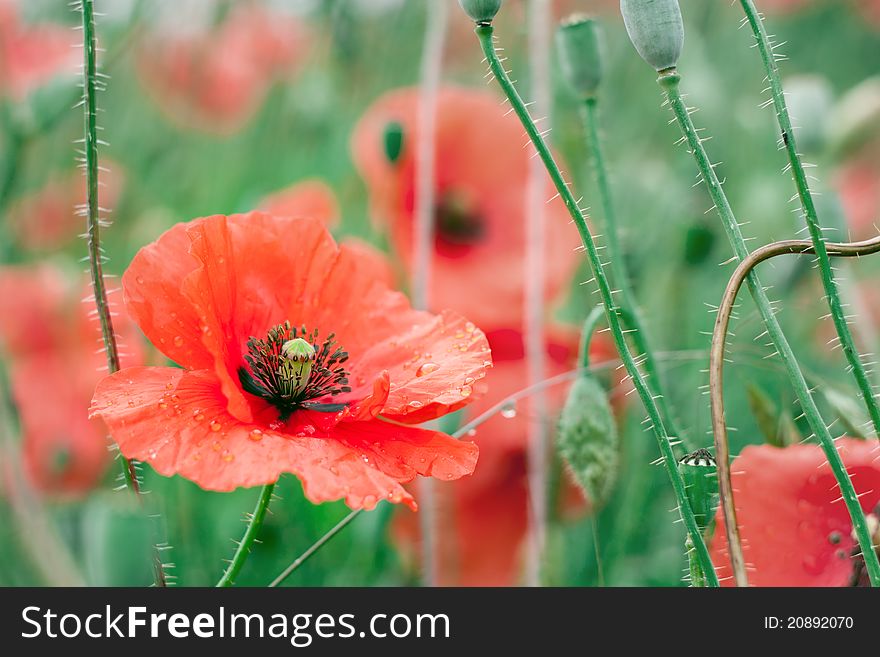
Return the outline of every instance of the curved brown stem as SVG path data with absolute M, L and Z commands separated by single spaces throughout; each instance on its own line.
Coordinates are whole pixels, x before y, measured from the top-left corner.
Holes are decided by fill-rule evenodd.
M 728 282 L 716 319 L 710 353 L 710 387 L 712 422 L 718 474 L 721 508 L 724 519 L 730 559 L 736 586 L 749 586 L 737 523 L 730 470 L 728 432 L 726 424 L 723 394 L 723 376 L 724 356 L 727 334 L 733 307 L 739 290 L 751 271 L 759 264 L 769 259 L 785 254 L 815 254 L 812 240 L 787 240 L 773 243 L 756 250 L 740 263 Z M 850 243 L 827 243 L 828 255 L 838 257 L 856 257 L 880 252 L 880 236 L 865 241 Z

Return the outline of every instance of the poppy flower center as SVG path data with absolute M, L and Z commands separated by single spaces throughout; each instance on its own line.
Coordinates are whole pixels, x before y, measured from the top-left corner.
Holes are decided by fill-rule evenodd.
M 247 352 L 244 357 L 248 367 L 241 366 L 238 371 L 239 379 L 244 390 L 267 401 L 279 410 L 280 419 L 286 420 L 298 407 L 325 412 L 336 412 L 346 405 L 318 401 L 351 390 L 348 384 L 348 374 L 343 366 L 350 356 L 335 342 L 335 334 L 331 333 L 319 344 L 317 328 L 309 333 L 305 327 L 292 327 L 289 321 L 271 328 L 264 339 L 250 338 L 247 343 Z
M 434 214 L 436 238 L 438 250 L 441 254 L 451 257 L 459 257 L 465 255 L 471 246 L 481 241 L 485 234 L 486 229 L 484 220 L 475 210 L 472 203 L 468 202 L 458 194 L 446 194 L 441 197 L 436 205 Z

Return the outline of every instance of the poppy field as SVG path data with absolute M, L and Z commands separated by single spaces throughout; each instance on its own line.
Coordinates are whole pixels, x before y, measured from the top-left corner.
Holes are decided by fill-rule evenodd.
M 0 586 L 564 586 L 569 587 L 880 586 L 880 52 L 880 2 L 867 0 L 79 0 L 0 0 Z

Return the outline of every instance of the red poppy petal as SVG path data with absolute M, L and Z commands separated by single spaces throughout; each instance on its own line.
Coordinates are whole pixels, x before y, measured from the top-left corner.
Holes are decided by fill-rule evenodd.
M 190 241 L 187 235 L 187 224 L 177 224 L 138 252 L 123 276 L 122 282 L 127 310 L 153 345 L 170 359 L 184 367 L 192 369 L 203 369 L 212 367 L 213 357 L 202 342 L 198 316 L 188 299 L 181 293 L 181 282 L 197 268 L 199 262 L 189 255 Z
M 174 368 L 129 368 L 103 379 L 96 391 L 90 412 L 105 419 L 124 456 L 149 462 L 161 475 L 181 474 L 206 489 L 224 491 L 274 482 L 284 471 L 294 473 L 302 480 L 305 493 L 314 503 L 344 498 L 349 507 L 371 509 L 382 497 L 416 508 L 412 498 L 400 484 L 422 473 L 450 480 L 472 471 L 476 460 L 476 447 L 430 431 L 398 426 L 379 421 L 341 423 L 326 436 L 310 435 L 295 436 L 236 420 L 227 412 L 225 399 L 215 376 L 210 371 L 190 372 Z
M 852 551 L 856 544 L 851 536 L 852 524 L 823 451 L 816 445 L 796 445 L 781 449 L 764 445 L 747 447 L 731 464 L 736 504 L 746 563 L 750 565 L 749 582 L 756 586 L 846 586 L 853 571 Z M 880 501 L 880 442 L 840 439 L 837 445 L 865 511 L 872 511 Z M 720 513 L 711 551 L 719 576 L 725 584 L 732 585 L 723 520 Z

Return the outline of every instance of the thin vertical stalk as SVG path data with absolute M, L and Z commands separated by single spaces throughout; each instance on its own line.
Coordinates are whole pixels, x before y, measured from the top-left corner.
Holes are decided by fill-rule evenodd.
M 849 513 L 866 561 L 868 572 L 874 586 L 880 585 L 880 566 L 858 498 L 828 429 L 820 414 L 801 369 L 776 317 L 770 301 L 756 273 L 751 271 L 747 280 L 751 294 L 765 323 L 768 335 L 782 360 L 810 428 L 818 439 L 827 457 Z M 680 76 L 675 68 L 662 71 L 658 80 L 665 93 L 677 121 L 684 135 L 727 234 L 737 261 L 746 260 L 750 254 L 735 216 L 691 118 L 680 91 Z M 741 562 L 734 570 L 737 586 L 747 586 L 747 576 L 742 556 L 731 553 L 731 562 Z
M 740 0 L 743 9 L 756 41 L 765 70 L 781 134 L 781 140 L 789 159 L 789 167 L 803 211 L 803 215 L 815 250 L 824 290 L 838 338 L 852 373 L 869 413 L 875 434 L 880 436 L 880 409 L 863 361 L 856 347 L 843 307 L 810 187 L 798 149 L 773 49 L 762 19 L 755 7 L 753 0 Z
M 591 162 L 596 178 L 597 186 L 604 217 L 609 271 L 618 291 L 619 303 L 624 324 L 629 330 L 632 343 L 641 356 L 647 382 L 671 433 L 685 444 L 685 452 L 690 451 L 687 440 L 676 419 L 666 397 L 663 393 L 663 383 L 639 313 L 620 241 L 620 232 L 600 136 L 597 97 L 585 98 L 582 114 Z
M 491 70 L 521 122 L 538 153 L 579 232 L 596 281 L 611 333 L 624 365 L 647 412 L 650 425 L 657 439 L 664 466 L 670 479 L 684 525 L 707 577 L 707 583 L 711 586 L 718 586 L 718 581 L 706 544 L 700 531 L 688 500 L 671 441 L 658 407 L 640 369 L 627 344 L 622 324 L 619 306 L 615 301 L 594 240 L 584 216 L 563 177 L 550 151 L 530 116 L 527 107 L 517 91 L 495 50 L 493 39 L 494 28 L 489 24 L 478 24 L 475 30 Z
M 426 310 L 430 307 L 431 266 L 433 261 L 436 176 L 436 122 L 438 93 L 442 72 L 443 51 L 448 21 L 447 3 L 427 0 L 426 32 L 421 61 L 419 98 L 417 122 L 418 127 L 415 157 L 415 233 L 411 287 L 414 308 Z M 420 499 L 420 521 L 422 544 L 422 565 L 423 583 L 427 586 L 436 586 L 439 575 L 439 562 L 437 550 L 439 516 L 435 482 L 430 478 L 422 478 L 419 483 Z
M 81 0 L 84 57 L 83 68 L 84 148 L 83 153 L 87 186 L 87 199 L 85 211 L 87 222 L 88 260 L 94 298 L 110 375 L 120 370 L 120 360 L 103 271 L 103 253 L 101 245 L 101 224 L 99 198 L 99 174 L 96 100 L 98 84 L 97 57 L 97 41 L 94 17 L 94 0 Z M 123 465 L 123 473 L 128 487 L 139 497 L 141 492 L 135 463 L 120 455 Z M 166 580 L 160 554 L 154 545 L 154 578 L 157 586 L 166 586 Z
M 273 492 L 275 483 L 262 486 L 261 492 L 254 510 L 250 517 L 244 534 L 235 551 L 233 558 L 223 575 L 216 585 L 218 587 L 232 587 L 235 581 L 249 555 L 261 527 L 264 521 Z
M 527 383 L 531 385 L 545 379 L 546 369 L 544 316 L 545 312 L 544 287 L 546 272 L 545 254 L 546 250 L 545 220 L 546 214 L 546 173 L 540 159 L 531 159 L 526 190 L 525 235 L 525 257 L 523 270 L 524 308 L 523 337 L 527 371 Z M 539 391 L 529 402 L 530 411 L 527 423 L 527 459 L 529 539 L 526 555 L 525 582 L 527 586 L 541 586 L 547 533 L 548 439 L 546 395 Z M 528 49 L 531 88 L 536 111 L 549 123 L 551 106 L 549 41 L 551 12 L 549 0 L 531 0 L 529 7 Z M 545 132 L 550 125 L 543 125 Z

